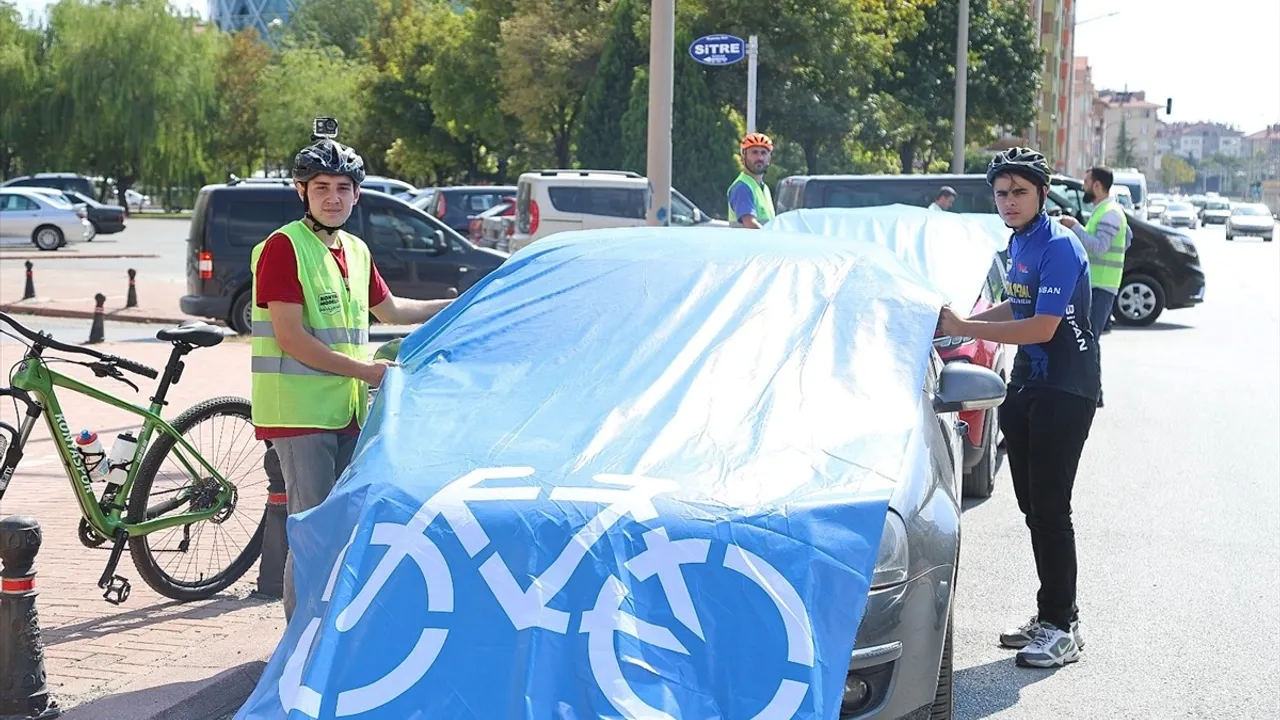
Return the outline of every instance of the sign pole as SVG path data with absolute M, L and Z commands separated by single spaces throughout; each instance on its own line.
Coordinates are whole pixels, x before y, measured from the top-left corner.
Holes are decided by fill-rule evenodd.
M 750 35 L 748 43 L 748 79 L 747 102 L 747 130 L 748 134 L 756 132 L 757 84 L 758 50 L 758 36 Z
M 670 223 L 672 147 L 671 143 L 673 95 L 675 0 L 652 0 L 651 27 L 647 153 L 647 173 L 651 194 L 646 216 L 647 226 L 666 226 Z

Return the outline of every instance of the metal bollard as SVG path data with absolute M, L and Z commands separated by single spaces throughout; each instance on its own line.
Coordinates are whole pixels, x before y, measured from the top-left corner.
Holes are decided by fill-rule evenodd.
M 284 580 L 284 571 L 287 549 L 286 520 L 288 515 L 286 488 L 278 456 L 274 448 L 269 448 L 264 457 L 264 467 L 268 476 L 268 498 L 264 513 L 263 540 L 256 595 L 276 599 L 283 598 Z
M 135 269 L 130 268 L 127 272 L 129 278 L 126 305 L 127 308 L 137 307 L 138 304 L 135 283 L 136 273 Z
M 26 276 L 24 291 L 23 300 L 33 299 L 36 297 L 33 279 L 33 263 L 29 260 L 25 262 Z
M 0 521 L 0 628 L 5 629 L 0 634 L 0 720 L 46 720 L 61 716 L 61 710 L 49 696 L 44 665 L 43 648 L 36 606 L 34 561 L 42 541 L 39 523 L 30 516 L 11 516 Z
M 104 317 L 104 308 L 106 296 L 99 292 L 95 297 L 96 304 L 89 337 L 88 344 L 95 344 L 105 342 Z

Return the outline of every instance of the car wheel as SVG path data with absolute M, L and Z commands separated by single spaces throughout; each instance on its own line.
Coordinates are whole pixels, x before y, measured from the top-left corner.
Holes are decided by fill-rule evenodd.
M 983 419 L 983 455 L 977 464 L 963 476 L 963 497 L 989 498 L 994 490 L 998 452 L 996 432 L 998 425 L 997 409 L 993 408 L 985 413 Z
M 947 625 L 934 702 L 930 710 L 929 720 L 952 720 L 954 707 L 953 693 L 953 611 L 949 611 Z
M 1122 325 L 1134 327 L 1151 325 L 1162 314 L 1166 301 L 1166 294 L 1161 284 L 1149 275 L 1135 274 L 1124 279 L 1116 298 L 1113 316 L 1116 322 Z
M 42 251 L 55 251 L 66 243 L 63 233 L 59 228 L 52 226 L 41 226 L 35 230 L 32 236 L 33 243 Z
M 244 335 L 252 334 L 252 310 L 250 300 L 251 294 L 249 290 L 244 290 L 236 297 L 232 304 L 228 324 L 238 333 Z

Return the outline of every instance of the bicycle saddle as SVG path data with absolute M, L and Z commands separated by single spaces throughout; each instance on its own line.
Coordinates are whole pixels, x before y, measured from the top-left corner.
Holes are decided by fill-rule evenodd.
M 159 340 L 174 343 L 181 343 L 201 347 L 211 347 L 223 342 L 224 336 L 220 329 L 202 321 L 187 321 L 174 328 L 167 328 L 159 331 L 156 336 Z

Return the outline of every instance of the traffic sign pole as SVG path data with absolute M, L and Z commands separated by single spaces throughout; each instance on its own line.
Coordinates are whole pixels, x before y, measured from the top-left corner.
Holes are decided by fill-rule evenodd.
M 750 35 L 748 43 L 748 79 L 747 102 L 747 132 L 752 134 L 756 131 L 757 85 L 758 49 L 758 36 Z

